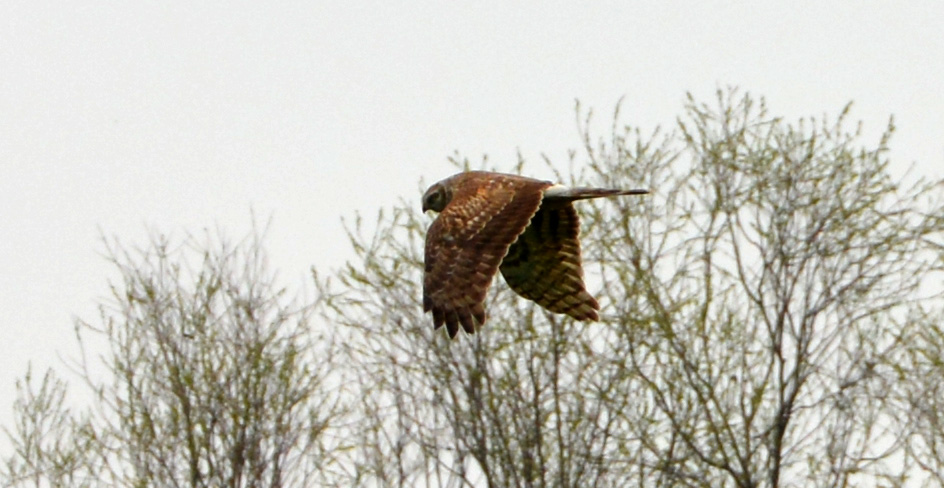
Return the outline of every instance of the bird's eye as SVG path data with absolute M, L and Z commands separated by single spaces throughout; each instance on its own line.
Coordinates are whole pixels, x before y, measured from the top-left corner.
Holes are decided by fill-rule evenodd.
M 437 186 L 428 192 L 425 198 L 423 206 L 424 210 L 433 210 L 438 212 L 442 211 L 448 202 L 446 200 L 446 195 L 445 188 L 441 186 Z

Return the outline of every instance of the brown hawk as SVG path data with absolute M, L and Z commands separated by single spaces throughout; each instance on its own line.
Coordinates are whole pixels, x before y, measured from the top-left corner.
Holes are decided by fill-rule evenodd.
M 424 311 L 432 313 L 435 329 L 445 324 L 450 337 L 455 337 L 460 325 L 469 335 L 486 322 L 484 300 L 495 273 L 499 269 L 512 290 L 552 312 L 566 314 L 577 320 L 598 320 L 599 303 L 585 290 L 581 265 L 578 216 L 572 204 L 576 200 L 609 196 L 647 194 L 647 189 L 624 190 L 589 188 L 570 188 L 549 182 L 515 175 L 480 171 L 471 171 L 457 174 L 432 185 L 423 196 L 423 211 L 432 210 L 440 213 L 428 230 L 425 247 Z

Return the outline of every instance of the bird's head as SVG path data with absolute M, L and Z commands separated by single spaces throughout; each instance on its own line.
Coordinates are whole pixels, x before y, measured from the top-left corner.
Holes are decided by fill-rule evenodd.
M 425 193 L 422 200 L 422 208 L 423 212 L 430 210 L 437 212 L 441 212 L 448 204 L 452 198 L 452 192 L 445 180 L 432 185 Z

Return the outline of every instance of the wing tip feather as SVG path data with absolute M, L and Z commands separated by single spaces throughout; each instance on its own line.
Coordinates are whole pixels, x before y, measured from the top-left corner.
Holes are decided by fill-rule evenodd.
M 482 304 L 477 304 L 461 309 L 456 309 L 448 310 L 439 307 L 431 306 L 433 318 L 434 331 L 445 326 L 448 335 L 452 340 L 458 335 L 460 328 L 468 335 L 472 335 L 485 324 L 486 318 L 484 307 Z

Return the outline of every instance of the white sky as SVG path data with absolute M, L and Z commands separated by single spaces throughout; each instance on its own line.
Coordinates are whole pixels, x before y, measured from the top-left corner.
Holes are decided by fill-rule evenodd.
M 563 163 L 567 148 L 578 147 L 573 100 L 595 109 L 598 122 L 605 123 L 622 95 L 624 121 L 647 128 L 671 125 L 682 110 L 686 90 L 708 103 L 718 87 L 733 85 L 767 98 L 772 112 L 790 117 L 836 113 L 848 101 L 855 100 L 854 119 L 864 119 L 867 134 L 877 135 L 894 113 L 898 129 L 891 156 L 902 168 L 915 161 L 924 173 L 944 176 L 944 2 L 731 2 L 467 2 L 332 2 L 201 2 L 163 1 L 57 2 L 6 0 L 0 7 L 0 255 L 0 422 L 8 426 L 15 379 L 24 373 L 28 360 L 41 370 L 75 354 L 73 316 L 96 320 L 96 301 L 107 294 L 106 278 L 114 275 L 102 257 L 99 229 L 128 243 L 143 243 L 149 227 L 173 233 L 219 227 L 235 238 L 248 230 L 251 210 L 274 219 L 267 243 L 273 265 L 292 289 L 304 282 L 311 264 L 326 272 L 349 255 L 339 218 L 360 211 L 369 216 L 403 197 L 419 202 L 418 180 L 435 181 L 453 172 L 445 159 L 455 151 L 476 160 L 486 152 L 494 163 L 511 168 L 518 150 L 535 162 L 542 152 Z

